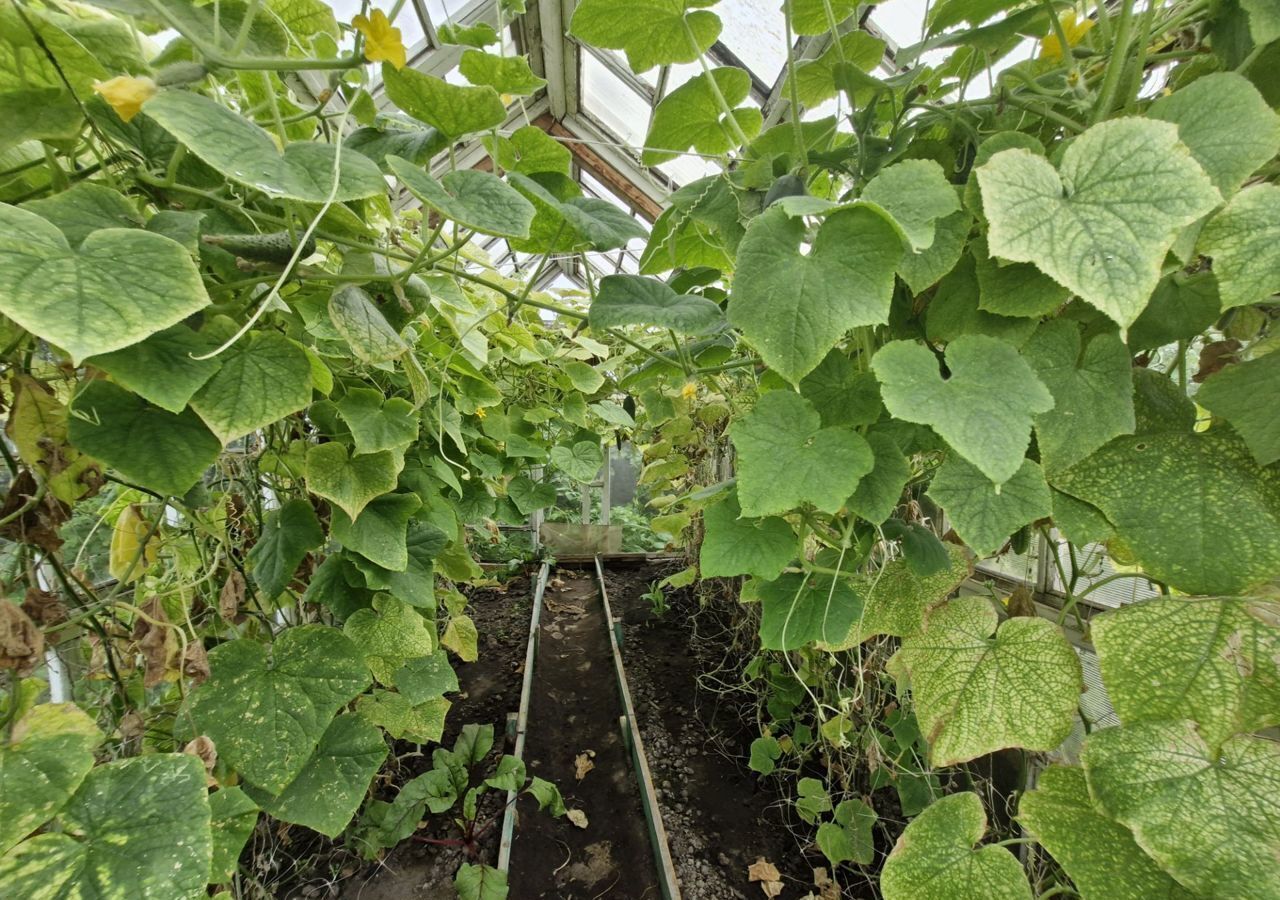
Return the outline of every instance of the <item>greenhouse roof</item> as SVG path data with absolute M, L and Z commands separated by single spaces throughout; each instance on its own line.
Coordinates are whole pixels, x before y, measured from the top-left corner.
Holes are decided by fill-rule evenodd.
M 621 52 L 586 46 L 568 32 L 576 0 L 529 0 L 524 4 L 487 0 L 408 0 L 396 18 L 413 67 L 453 83 L 467 84 L 457 67 L 466 47 L 446 43 L 440 36 L 441 27 L 499 26 L 503 54 L 527 54 L 533 71 L 548 83 L 531 96 L 511 98 L 505 133 L 532 123 L 554 135 L 573 152 L 573 174 L 587 195 L 611 201 L 645 222 L 655 219 L 665 198 L 678 187 L 722 170 L 718 157 L 687 152 L 653 167 L 641 164 L 641 153 L 656 103 L 701 71 L 699 63 L 661 66 L 636 74 Z M 750 94 L 743 102 L 762 109 L 766 127 L 788 119 L 790 107 L 784 81 L 787 57 L 786 25 L 780 0 L 722 0 L 714 5 L 724 29 L 708 54 L 710 64 L 744 67 L 751 76 Z M 861 28 L 886 42 L 881 74 L 893 74 L 899 48 L 919 43 L 924 38 L 928 0 L 897 0 L 848 19 L 840 30 Z M 638 270 L 640 240 L 621 250 L 586 255 L 596 276 Z M 544 275 L 538 287 L 574 287 L 583 284 L 582 258 L 574 255 L 561 260 Z M 513 252 L 502 238 L 494 238 L 484 245 L 499 268 L 509 273 L 523 272 L 536 255 Z M 831 45 L 831 34 L 796 37 L 792 47 L 797 60 L 816 58 Z M 487 152 L 478 139 L 455 153 L 454 166 L 487 165 Z M 838 98 L 802 110 L 803 119 L 822 118 L 839 112 Z M 337 0 L 332 4 L 339 18 L 349 20 L 362 10 L 361 0 Z M 1030 54 L 1034 42 L 1027 41 L 992 71 Z M 947 55 L 946 49 L 919 53 L 919 61 L 935 63 Z M 392 106 L 375 86 L 374 94 L 385 108 Z M 523 5 L 523 13 L 502 12 Z

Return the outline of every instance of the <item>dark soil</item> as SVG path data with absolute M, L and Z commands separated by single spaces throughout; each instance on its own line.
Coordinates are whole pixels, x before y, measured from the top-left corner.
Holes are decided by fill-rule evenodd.
M 509 878 L 511 900 L 591 900 L 598 897 L 614 900 L 659 900 L 660 891 L 634 771 L 618 725 L 623 705 L 616 682 L 605 615 L 592 571 L 556 570 L 545 591 L 524 758 L 529 772 L 557 783 L 569 808 L 586 814 L 586 828 L 540 813 L 531 797 L 521 796 Z
M 623 652 L 633 699 L 684 900 L 756 900 L 765 896 L 759 883 L 748 881 L 748 867 L 761 858 L 775 865 L 784 878 L 783 898 L 800 898 L 814 891 L 812 865 L 826 865 L 821 858 L 806 861 L 803 855 L 808 833 L 793 834 L 789 803 L 747 768 L 750 742 L 760 734 L 754 721 L 743 720 L 742 694 L 729 698 L 702 685 L 699 675 L 721 669 L 724 679 L 737 679 L 736 665 L 745 665 L 749 658 L 730 659 L 730 669 L 724 670 L 726 655 L 731 657 L 730 634 L 713 609 L 700 609 L 690 591 L 668 591 L 669 609 L 659 618 L 643 595 L 649 584 L 681 566 L 668 564 L 615 567 L 605 573 L 612 612 L 624 622 Z
M 490 759 L 477 770 L 477 780 L 493 766 L 498 756 L 511 749 L 505 740 L 508 715 L 518 711 L 532 600 L 530 578 L 518 575 L 499 587 L 482 588 L 469 592 L 468 613 L 476 624 L 480 636 L 479 657 L 475 663 L 462 663 L 453 657 L 461 692 L 453 698 L 442 745 L 451 746 L 464 724 L 492 724 L 496 740 Z M 478 857 L 469 860 L 461 848 L 430 844 L 419 839 L 457 839 L 457 830 L 449 816 L 429 816 L 427 827 L 346 882 L 340 894 L 352 900 L 454 900 L 453 876 L 464 861 L 496 866 L 506 794 L 490 790 L 481 796 L 478 821 L 491 823 L 480 842 Z M 431 767 L 429 747 L 422 756 L 413 755 L 418 747 L 406 744 L 395 748 L 401 753 L 399 770 L 389 774 L 384 799 L 392 800 L 400 785 Z

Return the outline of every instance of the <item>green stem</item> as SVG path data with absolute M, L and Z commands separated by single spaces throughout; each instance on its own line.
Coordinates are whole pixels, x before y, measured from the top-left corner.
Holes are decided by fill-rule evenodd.
M 1111 47 L 1103 82 L 1090 124 L 1096 124 L 1106 118 L 1113 106 L 1128 52 L 1132 27 L 1134 0 L 1121 0 L 1122 4 L 1114 41 Z

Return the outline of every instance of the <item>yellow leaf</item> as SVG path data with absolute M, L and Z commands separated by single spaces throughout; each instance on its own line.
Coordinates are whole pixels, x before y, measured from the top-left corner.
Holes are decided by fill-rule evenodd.
M 398 70 L 404 67 L 407 61 L 407 56 L 400 29 L 392 27 L 385 13 L 380 10 L 374 10 L 371 17 L 357 15 L 352 21 L 352 25 L 365 37 L 364 56 L 369 62 L 386 61 Z
M 135 581 L 153 565 L 157 557 L 157 549 L 155 537 L 143 544 L 151 527 L 136 504 L 130 504 L 118 515 L 112 535 L 109 554 L 109 573 L 115 578 L 123 582 Z
M 1079 44 L 1095 24 L 1095 20 L 1088 18 L 1078 22 L 1075 10 L 1069 10 L 1061 16 L 1059 20 L 1063 34 L 1067 41 L 1069 47 L 1074 47 Z M 1055 32 L 1044 38 L 1042 42 L 1039 57 L 1046 60 L 1059 59 L 1063 57 L 1063 50 Z
M 138 77 L 121 75 L 104 82 L 94 81 L 93 86 L 94 91 L 102 96 L 124 122 L 130 122 L 141 110 L 143 104 L 158 92 L 158 86 L 151 78 L 144 76 Z

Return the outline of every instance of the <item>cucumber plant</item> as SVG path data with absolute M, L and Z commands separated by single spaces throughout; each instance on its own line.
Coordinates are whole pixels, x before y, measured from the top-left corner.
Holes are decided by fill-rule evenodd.
M 1103 2 L 937 0 L 918 44 L 896 49 L 892 76 L 853 2 L 784 0 L 788 34 L 820 39 L 820 55 L 788 62 L 779 118 L 751 106 L 747 73 L 706 59 L 723 26 L 714 2 L 579 0 L 568 26 L 577 41 L 623 53 L 634 70 L 702 63 L 657 105 L 639 159 L 652 166 L 689 151 L 721 158 L 721 172 L 678 189 L 650 231 L 574 186 L 568 152 L 534 126 L 503 135 L 508 99 L 536 92 L 540 79 L 482 28 L 446 32 L 467 44 L 464 86 L 410 68 L 393 21 L 403 2 L 340 23 L 319 0 L 2 0 L 0 17 L 0 339 L 9 480 L 0 518 L 5 545 L 0 880 L 16 896 L 203 897 L 211 884 L 271 894 L 237 859 L 262 817 L 376 847 L 388 813 L 369 789 L 396 742 L 434 744 L 444 735 L 454 659 L 475 659 L 479 637 L 458 586 L 483 579 L 469 546 L 482 532 L 551 504 L 541 466 L 590 481 L 615 430 L 641 428 L 660 533 L 687 536 L 704 579 L 738 578 L 767 731 L 752 764 L 799 777 L 789 790 L 838 879 L 875 878 L 884 897 L 1268 897 L 1280 894 L 1280 752 L 1265 732 L 1280 723 L 1280 495 L 1275 294 L 1279 287 L 1280 26 L 1267 0 Z M 473 248 L 475 235 L 500 237 L 540 260 L 648 239 L 639 272 L 602 278 L 577 305 L 502 276 Z M 1058 620 L 1027 604 L 953 595 L 979 558 L 998 557 L 1031 535 L 1062 543 Z M 1085 556 L 1100 544 L 1123 566 L 1108 579 L 1149 579 L 1157 596 L 1091 617 Z M 1012 791 L 1013 825 L 974 786 L 977 759 L 1012 753 L 1024 775 L 1044 753 L 1058 761 Z M 1092 644 L 1117 725 L 1096 728 L 1067 624 Z M 465 138 L 484 139 L 494 170 L 430 168 Z M 501 874 L 469 862 L 456 879 L 463 897 L 502 897 Z M 458 749 L 436 751 L 474 843 L 476 788 L 451 780 Z M 878 820 L 867 796 L 892 784 L 907 826 Z M 523 776 L 507 761 L 494 788 L 517 790 Z M 396 116 L 379 111 L 370 89 L 375 74 Z M 636 396 L 635 415 L 609 398 L 618 389 Z

